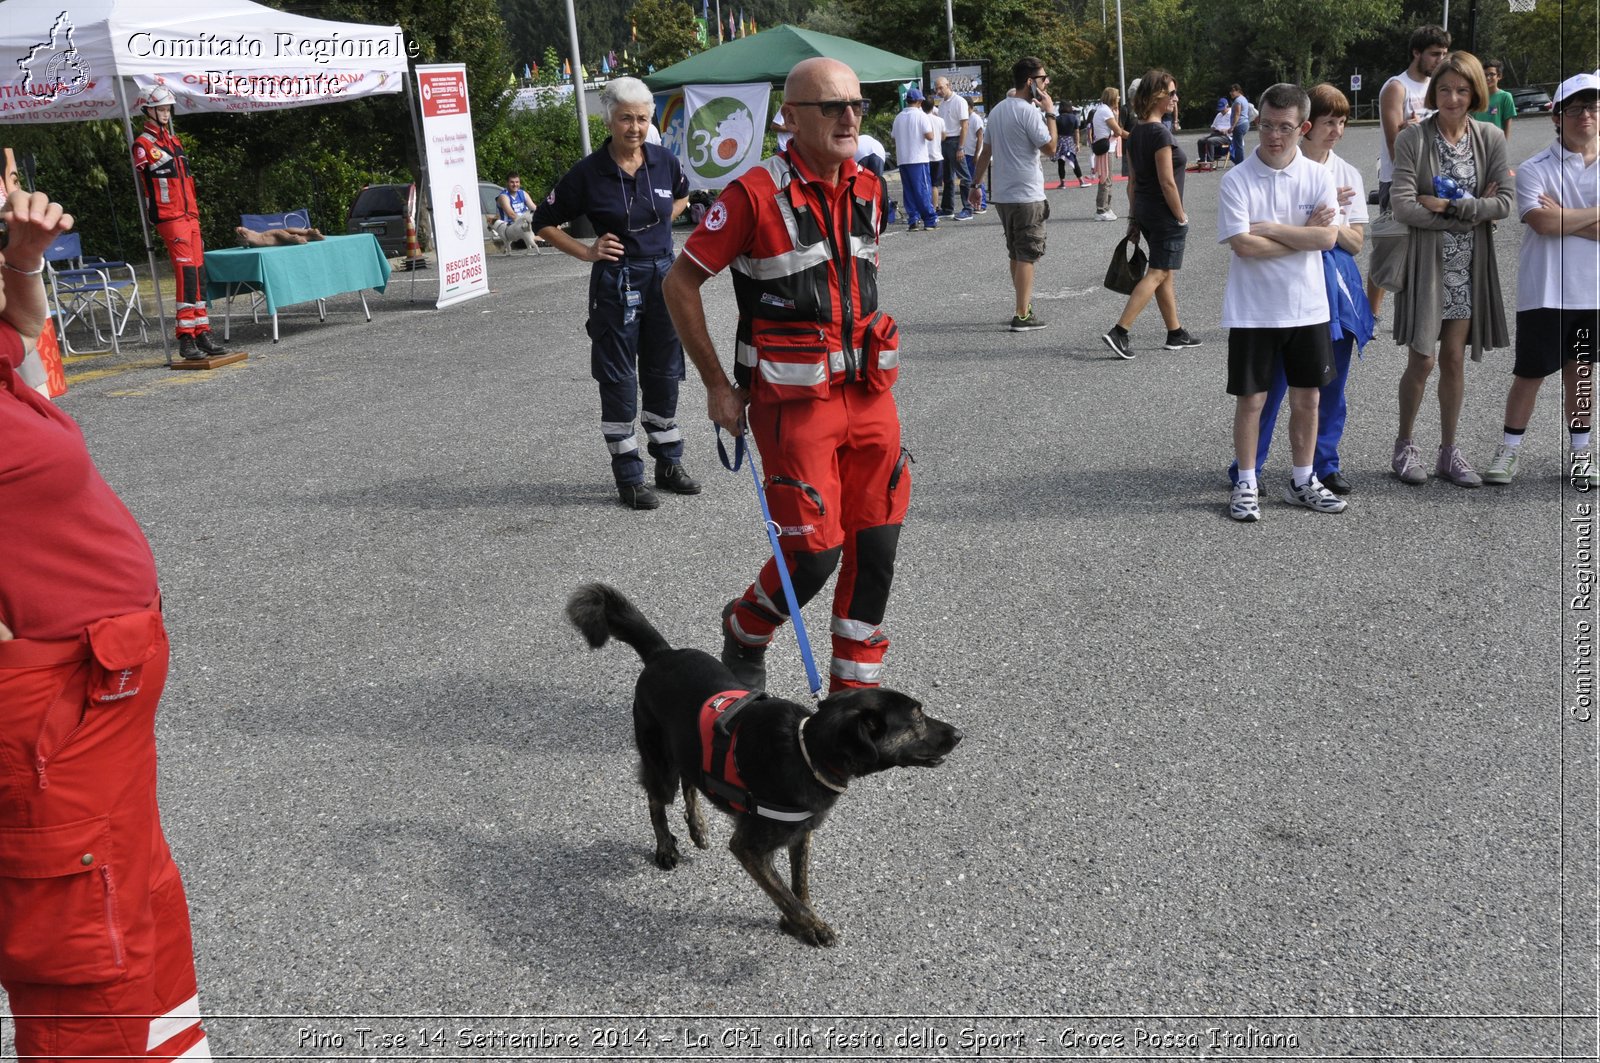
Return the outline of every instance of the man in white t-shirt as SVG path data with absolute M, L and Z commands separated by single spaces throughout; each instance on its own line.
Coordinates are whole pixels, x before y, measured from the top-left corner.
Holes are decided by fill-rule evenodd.
M 940 204 L 940 213 L 954 216 L 954 220 L 967 220 L 973 216 L 966 204 L 970 186 L 970 172 L 966 166 L 962 146 L 970 116 L 970 105 L 962 96 L 955 94 L 947 77 L 939 77 L 935 84 L 935 93 L 939 100 L 936 109 L 942 124 L 940 146 L 944 167 Z M 960 203 L 956 198 L 958 184 Z
M 1224 176 L 1219 193 L 1218 237 L 1233 253 L 1224 293 L 1222 324 L 1229 332 L 1227 392 L 1236 397 L 1233 438 L 1239 477 L 1230 496 L 1229 517 L 1251 523 L 1260 518 L 1256 462 L 1260 417 L 1272 379 L 1280 364 L 1287 380 L 1290 406 L 1290 438 L 1294 469 L 1284 500 L 1316 512 L 1338 513 L 1348 504 L 1320 483 L 1313 470 L 1320 390 L 1334 376 L 1329 306 L 1320 253 L 1335 246 L 1338 199 L 1332 172 L 1302 155 L 1297 143 L 1309 126 L 1310 99 L 1297 85 L 1278 84 L 1261 96 L 1258 148 Z
M 1557 141 L 1517 167 L 1517 210 L 1525 227 L 1519 257 L 1514 378 L 1506 403 L 1503 438 L 1482 478 L 1488 484 L 1509 484 L 1517 471 L 1521 446 L 1543 379 L 1558 372 L 1562 373 L 1571 455 L 1567 471 L 1575 488 L 1586 492 L 1600 488 L 1600 469 L 1593 460 L 1592 411 L 1595 395 L 1596 345 L 1600 340 L 1600 163 L 1600 119 L 1600 77 L 1581 73 L 1562 82 L 1555 94 L 1552 112 Z
M 973 181 L 980 184 L 993 166 L 989 197 L 998 209 L 1007 246 L 1015 298 L 1015 314 L 1008 328 L 1013 332 L 1032 331 L 1046 326 L 1033 312 L 1031 304 L 1035 264 L 1045 253 L 1047 207 L 1040 156 L 1054 156 L 1057 142 L 1055 106 L 1047 90 L 1049 76 L 1041 59 L 1029 56 L 1018 60 L 1013 68 L 1014 90 L 989 115 L 984 143 L 976 158 Z M 969 194 L 969 203 L 981 194 L 975 186 Z
M 1424 103 L 1432 73 L 1449 52 L 1452 36 L 1438 25 L 1425 25 L 1417 28 L 1410 37 L 1410 62 L 1405 70 L 1387 80 L 1379 91 L 1378 103 L 1382 134 L 1378 164 L 1378 205 L 1380 213 L 1388 210 L 1393 173 L 1393 153 L 1395 140 L 1402 129 L 1421 122 L 1432 113 Z M 1374 315 L 1381 311 L 1384 290 L 1369 278 L 1365 287 Z
M 932 199 L 929 166 L 934 134 L 922 109 L 923 93 L 915 86 L 907 91 L 904 109 L 896 116 L 891 128 L 891 134 L 895 144 L 897 168 L 900 175 L 909 231 L 914 232 L 924 228 L 937 229 L 937 217 Z

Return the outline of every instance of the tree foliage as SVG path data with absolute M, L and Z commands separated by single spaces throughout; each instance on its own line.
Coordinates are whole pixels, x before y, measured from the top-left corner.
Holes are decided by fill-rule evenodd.
M 641 70 L 661 69 L 688 58 L 700 50 L 696 29 L 696 13 L 687 0 L 640 0 L 632 11 L 638 29 L 637 64 Z

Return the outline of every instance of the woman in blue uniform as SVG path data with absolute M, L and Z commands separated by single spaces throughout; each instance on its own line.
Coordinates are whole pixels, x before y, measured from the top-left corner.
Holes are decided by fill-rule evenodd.
M 648 452 L 655 461 L 654 486 L 676 494 L 698 494 L 701 487 L 682 466 L 682 436 L 675 419 L 685 358 L 661 294 L 661 282 L 673 260 L 672 221 L 687 206 L 688 182 L 676 158 L 659 145 L 646 143 L 655 105 L 651 92 L 638 78 L 618 78 L 609 83 L 600 97 L 610 135 L 599 149 L 573 166 L 535 211 L 533 226 L 539 237 L 573 257 L 592 263 L 587 330 L 592 340 L 591 371 L 601 390 L 601 424 L 621 502 L 633 509 L 657 509 L 660 500 L 647 482 L 633 426 L 641 393 Z M 599 235 L 591 244 L 579 241 L 558 227 L 582 215 Z

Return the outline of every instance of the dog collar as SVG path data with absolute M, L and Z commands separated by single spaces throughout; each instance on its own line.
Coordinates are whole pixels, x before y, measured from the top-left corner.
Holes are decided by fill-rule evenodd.
M 845 792 L 848 785 L 848 780 L 842 784 L 836 784 L 822 774 L 813 763 L 808 751 L 804 736 L 805 727 L 811 716 L 805 716 L 800 719 L 797 732 L 799 744 L 803 759 L 817 781 L 830 790 L 841 794 Z

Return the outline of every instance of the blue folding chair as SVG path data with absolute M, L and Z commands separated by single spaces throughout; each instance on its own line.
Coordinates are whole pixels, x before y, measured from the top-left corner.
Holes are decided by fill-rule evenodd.
M 240 214 L 240 226 L 255 232 L 264 232 L 280 228 L 310 228 L 309 210 L 299 209 L 286 212 L 263 214 Z M 260 323 L 260 313 L 266 305 L 262 292 L 252 291 L 250 305 L 253 323 Z M 231 325 L 231 303 L 234 293 L 230 290 L 225 299 L 225 317 Z M 318 299 L 317 303 L 319 314 L 325 321 L 325 300 Z
M 92 331 L 98 351 L 103 349 L 109 335 L 110 350 L 120 354 L 120 340 L 131 320 L 137 318 L 141 342 L 148 342 L 147 324 L 137 278 L 131 265 L 123 261 L 107 260 L 83 254 L 80 233 L 70 232 L 58 236 L 44 252 L 60 341 L 64 352 L 71 354 L 88 353 L 71 346 L 69 327 L 80 321 Z M 99 315 L 105 313 L 106 329 L 102 331 Z

